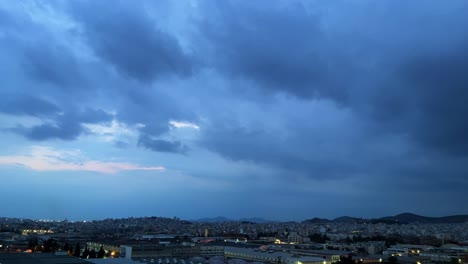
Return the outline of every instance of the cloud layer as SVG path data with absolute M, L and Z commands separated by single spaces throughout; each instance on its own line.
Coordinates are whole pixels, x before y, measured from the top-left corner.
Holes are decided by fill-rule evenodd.
M 208 199 L 229 203 L 228 191 L 241 189 L 251 193 L 254 200 L 272 193 L 283 194 L 284 204 L 277 203 L 281 210 L 288 210 L 288 202 L 297 204 L 303 212 L 333 212 L 353 208 L 368 215 L 378 212 L 386 214 L 408 211 L 431 214 L 468 213 L 462 199 L 468 186 L 468 140 L 463 132 L 467 130 L 468 67 L 467 1 L 438 2 L 376 1 L 261 1 L 252 2 L 224 1 L 157 2 L 143 1 L 136 4 L 117 1 L 38 2 L 34 4 L 0 3 L 0 70 L 4 75 L 0 96 L 1 133 L 12 141 L 2 143 L 1 163 L 5 165 L 17 164 L 46 173 L 51 170 L 88 171 L 111 173 L 142 170 L 162 170 L 159 166 L 141 166 L 135 164 L 163 164 L 176 175 L 195 178 L 204 184 L 219 186 Z M 50 154 L 17 155 L 20 146 L 31 146 L 39 144 L 59 149 L 82 149 L 97 159 L 72 162 Z M 301 204 L 299 200 L 312 202 L 322 195 L 323 188 L 331 191 L 326 195 L 330 206 Z M 373 203 L 381 195 L 400 197 L 394 202 L 384 198 L 379 206 Z M 247 217 L 258 210 L 257 204 L 245 209 Z M 108 163 L 111 158 L 141 162 Z M 430 202 L 420 203 L 425 198 L 441 206 L 433 209 Z M 185 192 L 197 193 L 203 186 L 193 187 Z M 274 208 L 261 212 L 266 216 L 274 215 Z M 365 206 L 359 208 L 345 201 L 355 201 Z M 147 188 L 142 182 L 135 190 Z

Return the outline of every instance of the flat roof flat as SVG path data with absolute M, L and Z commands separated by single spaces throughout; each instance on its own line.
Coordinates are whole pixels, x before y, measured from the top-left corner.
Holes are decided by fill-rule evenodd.
M 2 253 L 0 256 L 0 263 L 3 264 L 89 264 L 89 262 L 82 260 L 78 258 L 66 255 L 56 255 L 52 253 Z

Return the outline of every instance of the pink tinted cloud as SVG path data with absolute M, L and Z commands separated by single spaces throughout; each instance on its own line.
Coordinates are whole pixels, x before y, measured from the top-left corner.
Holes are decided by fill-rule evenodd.
M 46 147 L 32 147 L 29 155 L 18 155 L 0 156 L 0 165 L 7 166 L 16 165 L 23 166 L 32 170 L 39 171 L 88 171 L 109 174 L 117 173 L 123 171 L 134 171 L 138 170 L 143 171 L 163 171 L 166 169 L 161 166 L 141 166 L 136 164 L 123 162 L 111 162 L 95 160 L 89 160 L 83 157 L 80 152 L 61 151 Z

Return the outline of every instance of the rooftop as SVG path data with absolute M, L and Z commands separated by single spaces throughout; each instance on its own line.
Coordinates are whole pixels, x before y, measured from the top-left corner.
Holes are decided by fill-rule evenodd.
M 89 262 L 73 257 L 66 255 L 56 255 L 52 253 L 39 253 L 35 254 L 25 253 L 7 253 L 3 254 L 0 254 L 0 264 L 89 264 Z

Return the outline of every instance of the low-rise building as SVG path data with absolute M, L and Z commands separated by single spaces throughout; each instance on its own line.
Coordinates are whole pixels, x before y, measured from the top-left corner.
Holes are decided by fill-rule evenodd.
M 237 258 L 254 261 L 269 263 L 299 264 L 331 264 L 330 260 L 320 257 L 299 255 L 281 251 L 275 251 L 271 250 L 265 251 L 257 249 L 249 248 L 225 247 L 225 257 L 230 258 Z

